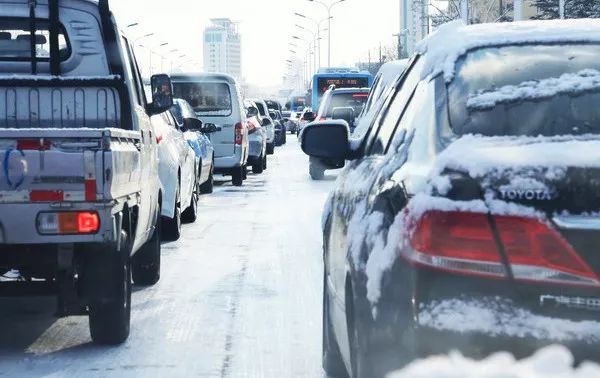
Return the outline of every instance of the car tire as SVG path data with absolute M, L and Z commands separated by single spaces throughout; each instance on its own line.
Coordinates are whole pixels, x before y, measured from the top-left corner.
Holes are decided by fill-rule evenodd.
M 329 293 L 325 274 L 324 273 L 323 286 L 323 310 L 322 333 L 322 366 L 326 374 L 330 376 L 342 378 L 343 377 L 349 377 L 341 355 L 331 324 L 329 312 Z
M 244 165 L 243 169 L 242 170 L 242 177 L 244 181 L 247 180 L 248 169 L 247 165 Z
M 264 170 L 264 162 L 265 158 L 262 156 L 261 155 L 253 165 L 252 163 L 252 170 L 254 174 L 262 174 Z
M 173 218 L 162 217 L 163 225 L 163 235 L 165 241 L 177 241 L 181 236 L 181 210 L 180 189 L 180 185 L 178 185 L 176 195 L 174 214 Z
M 92 301 L 89 305 L 89 326 L 91 337 L 94 343 L 109 345 L 117 345 L 126 341 L 130 332 L 131 308 L 131 262 L 128 249 L 123 252 L 122 248 L 129 248 L 128 234 L 122 230 L 121 239 L 121 247 L 119 251 L 109 251 L 105 254 L 98 254 L 90 262 L 109 272 L 105 283 L 111 287 L 107 290 L 110 295 L 108 300 Z
M 267 154 L 269 155 L 273 155 L 275 151 L 275 148 L 274 143 L 268 143 L 267 146 Z
M 263 170 L 267 170 L 268 166 L 268 162 L 267 162 L 268 160 L 266 155 L 264 156 L 263 157 Z
M 160 206 L 153 237 L 132 257 L 132 276 L 134 284 L 144 286 L 151 286 L 157 283 L 160 278 L 161 256 L 161 243 L 162 223 L 160 217 Z
M 244 167 L 240 167 L 235 167 L 232 173 L 232 182 L 233 186 L 241 187 L 243 184 L 243 171 Z
M 199 196 L 199 190 L 197 184 L 192 194 L 191 202 L 189 207 L 183 211 L 182 216 L 182 221 L 186 223 L 194 223 L 197 219 L 197 211 Z
M 211 168 L 211 169 L 208 180 L 200 186 L 200 193 L 203 194 L 209 194 L 213 193 L 214 189 L 214 162 Z

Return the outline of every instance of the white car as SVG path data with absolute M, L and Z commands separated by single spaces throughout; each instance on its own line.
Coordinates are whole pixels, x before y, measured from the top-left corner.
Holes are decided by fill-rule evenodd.
M 158 143 L 159 159 L 159 174 L 162 190 L 162 205 L 161 210 L 163 239 L 170 241 L 178 240 L 181 234 L 181 223 L 186 217 L 186 213 L 195 212 L 197 203 L 192 199 L 197 187 L 196 173 L 197 171 L 195 153 L 186 140 L 184 134 L 179 128 L 175 119 L 169 111 L 162 114 L 152 117 L 151 121 L 155 131 L 155 136 Z

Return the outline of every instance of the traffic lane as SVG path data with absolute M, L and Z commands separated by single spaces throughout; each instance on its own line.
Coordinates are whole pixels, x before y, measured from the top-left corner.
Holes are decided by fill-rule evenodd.
M 51 298 L 1 299 L 0 320 L 5 331 L 0 337 L 2 373 L 8 376 L 70 375 L 77 376 L 155 376 L 167 374 L 178 376 L 296 376 L 321 377 L 321 304 L 322 276 L 320 214 L 332 182 L 313 182 L 309 179 L 307 159 L 300 151 L 295 138 L 290 138 L 287 146 L 278 149 L 275 156 L 269 158 L 269 169 L 261 176 L 250 175 L 244 187 L 238 188 L 220 179 L 213 195 L 201 197 L 199 221 L 192 225 L 185 225 L 181 241 L 163 245 L 162 281 L 152 288 L 136 288 L 133 297 L 131 338 L 120 347 L 101 347 L 91 344 L 85 316 L 53 319 L 55 301 Z

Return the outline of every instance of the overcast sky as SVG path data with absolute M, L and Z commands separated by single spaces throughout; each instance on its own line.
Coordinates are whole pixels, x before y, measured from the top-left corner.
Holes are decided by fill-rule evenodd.
M 140 25 L 128 29 L 128 34 L 133 38 L 153 31 L 156 35 L 141 42 L 155 46 L 168 41 L 168 46 L 158 49 L 165 53 L 177 48 L 181 51 L 170 55 L 188 55 L 184 60 L 196 59 L 202 62 L 202 34 L 205 27 L 210 24 L 210 18 L 227 17 L 239 22 L 242 35 L 242 55 L 243 73 L 248 82 L 255 85 L 279 85 L 285 70 L 285 61 L 290 56 L 288 45 L 294 35 L 309 38 L 309 33 L 294 27 L 297 22 L 316 29 L 315 25 L 293 15 L 297 12 L 321 19 L 327 18 L 325 8 L 321 5 L 304 0 L 170 0 L 166 1 L 132 0 L 111 0 L 111 6 L 121 26 L 136 22 Z M 366 56 L 369 49 L 375 53 L 380 42 L 388 45 L 394 43 L 393 35 L 399 28 L 399 0 L 348 0 L 333 7 L 332 34 L 332 65 L 353 65 L 357 60 Z M 326 66 L 327 48 L 326 34 L 322 42 L 322 65 Z M 148 59 L 142 50 L 140 54 L 146 66 Z M 322 0 L 331 4 L 334 0 Z M 196 70 L 203 68 L 199 65 Z

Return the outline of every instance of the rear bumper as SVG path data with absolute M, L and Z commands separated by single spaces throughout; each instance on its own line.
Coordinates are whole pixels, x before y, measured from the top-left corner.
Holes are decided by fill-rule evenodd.
M 225 172 L 233 168 L 241 166 L 245 164 L 245 159 L 247 159 L 247 154 L 242 147 L 236 145 L 235 149 L 235 153 L 229 156 L 225 156 L 215 157 L 214 161 L 215 171 L 218 173 Z
M 596 290 L 527 285 L 522 287 L 505 280 L 494 280 L 454 275 L 411 266 L 398 261 L 392 271 L 384 274 L 382 296 L 377 306 L 377 319 L 373 322 L 375 339 L 384 344 L 390 343 L 400 349 L 409 345 L 417 358 L 446 353 L 456 349 L 470 358 L 483 358 L 498 351 L 509 351 L 518 358 L 529 356 L 541 347 L 559 343 L 569 347 L 578 361 L 588 359 L 599 360 L 598 350 L 600 346 L 600 308 L 589 306 L 585 308 L 567 307 L 551 299 L 560 296 L 571 298 L 600 298 L 600 294 Z
M 69 207 L 57 208 L 48 203 L 25 203 L 23 204 L 0 204 L 0 247 L 4 245 L 28 245 L 51 244 L 80 243 L 100 243 L 113 242 L 117 240 L 116 227 L 117 220 L 113 213 L 113 205 L 105 203 L 69 203 Z M 100 229 L 96 234 L 88 235 L 41 235 L 37 229 L 37 218 L 39 213 L 46 212 L 56 212 L 59 211 L 94 211 L 98 213 L 100 220 Z

